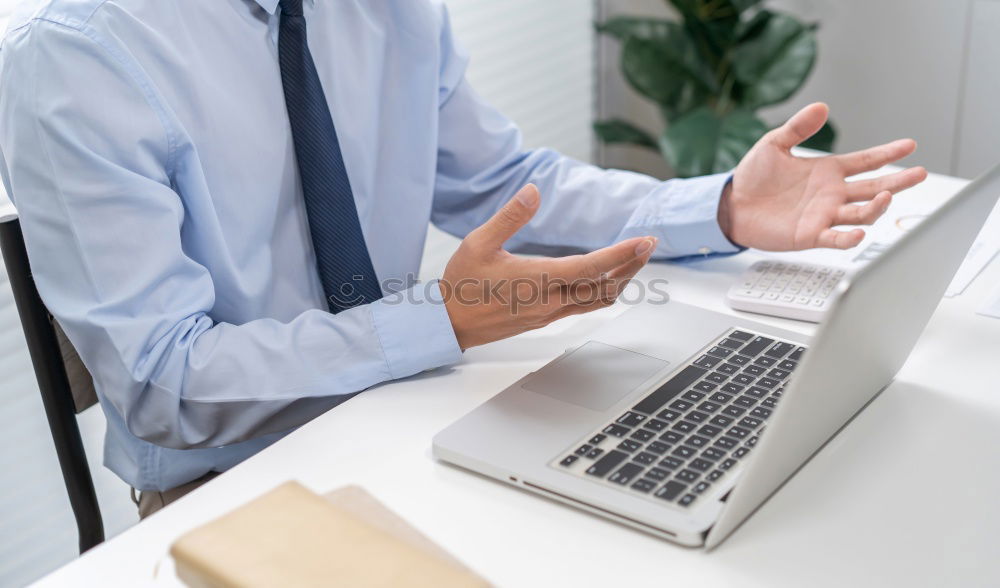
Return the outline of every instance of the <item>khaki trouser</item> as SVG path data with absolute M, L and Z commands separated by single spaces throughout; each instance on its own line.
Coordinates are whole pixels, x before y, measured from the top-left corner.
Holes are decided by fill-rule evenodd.
M 137 500 L 135 488 L 132 489 L 132 499 L 137 506 L 140 519 L 144 519 L 219 475 L 219 472 L 210 472 L 204 476 L 175 488 L 164 491 L 141 491 Z

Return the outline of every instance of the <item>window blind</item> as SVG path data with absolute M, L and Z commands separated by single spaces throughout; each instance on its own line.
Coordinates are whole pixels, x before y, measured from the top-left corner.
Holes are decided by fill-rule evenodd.
M 527 147 L 550 147 L 577 159 L 588 161 L 592 159 L 593 140 L 591 126 L 594 110 L 594 3 L 588 0 L 446 0 L 457 40 L 472 56 L 467 79 L 484 98 L 519 125 L 523 132 Z

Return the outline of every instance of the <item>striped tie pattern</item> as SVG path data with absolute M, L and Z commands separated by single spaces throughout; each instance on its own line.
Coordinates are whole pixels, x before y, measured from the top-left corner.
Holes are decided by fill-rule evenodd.
M 333 313 L 380 299 L 383 295 L 367 249 L 333 120 L 307 42 L 306 23 L 302 8 L 302 0 L 280 0 L 280 18 L 278 44 L 279 62 L 286 105 L 291 126 L 295 151 L 320 280 L 330 309 Z

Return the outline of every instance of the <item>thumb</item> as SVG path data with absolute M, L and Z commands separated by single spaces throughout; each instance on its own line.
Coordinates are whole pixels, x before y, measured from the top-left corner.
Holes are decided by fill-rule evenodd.
M 475 230 L 470 236 L 477 240 L 485 247 L 498 249 L 529 221 L 534 215 L 538 208 L 540 200 L 540 195 L 537 187 L 532 184 L 527 184 L 495 214 L 485 223 Z
M 781 148 L 790 149 L 806 140 L 820 130 L 826 122 L 829 114 L 829 107 L 823 103 L 813 103 L 801 109 L 782 125 L 771 132 L 772 141 Z

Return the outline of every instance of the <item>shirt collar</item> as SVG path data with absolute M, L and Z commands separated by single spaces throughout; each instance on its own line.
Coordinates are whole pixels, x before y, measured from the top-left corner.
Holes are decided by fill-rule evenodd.
M 267 12 L 273 16 L 276 12 L 279 4 L 279 0 L 253 0 L 257 3 Z M 304 0 L 311 3 L 315 0 Z

